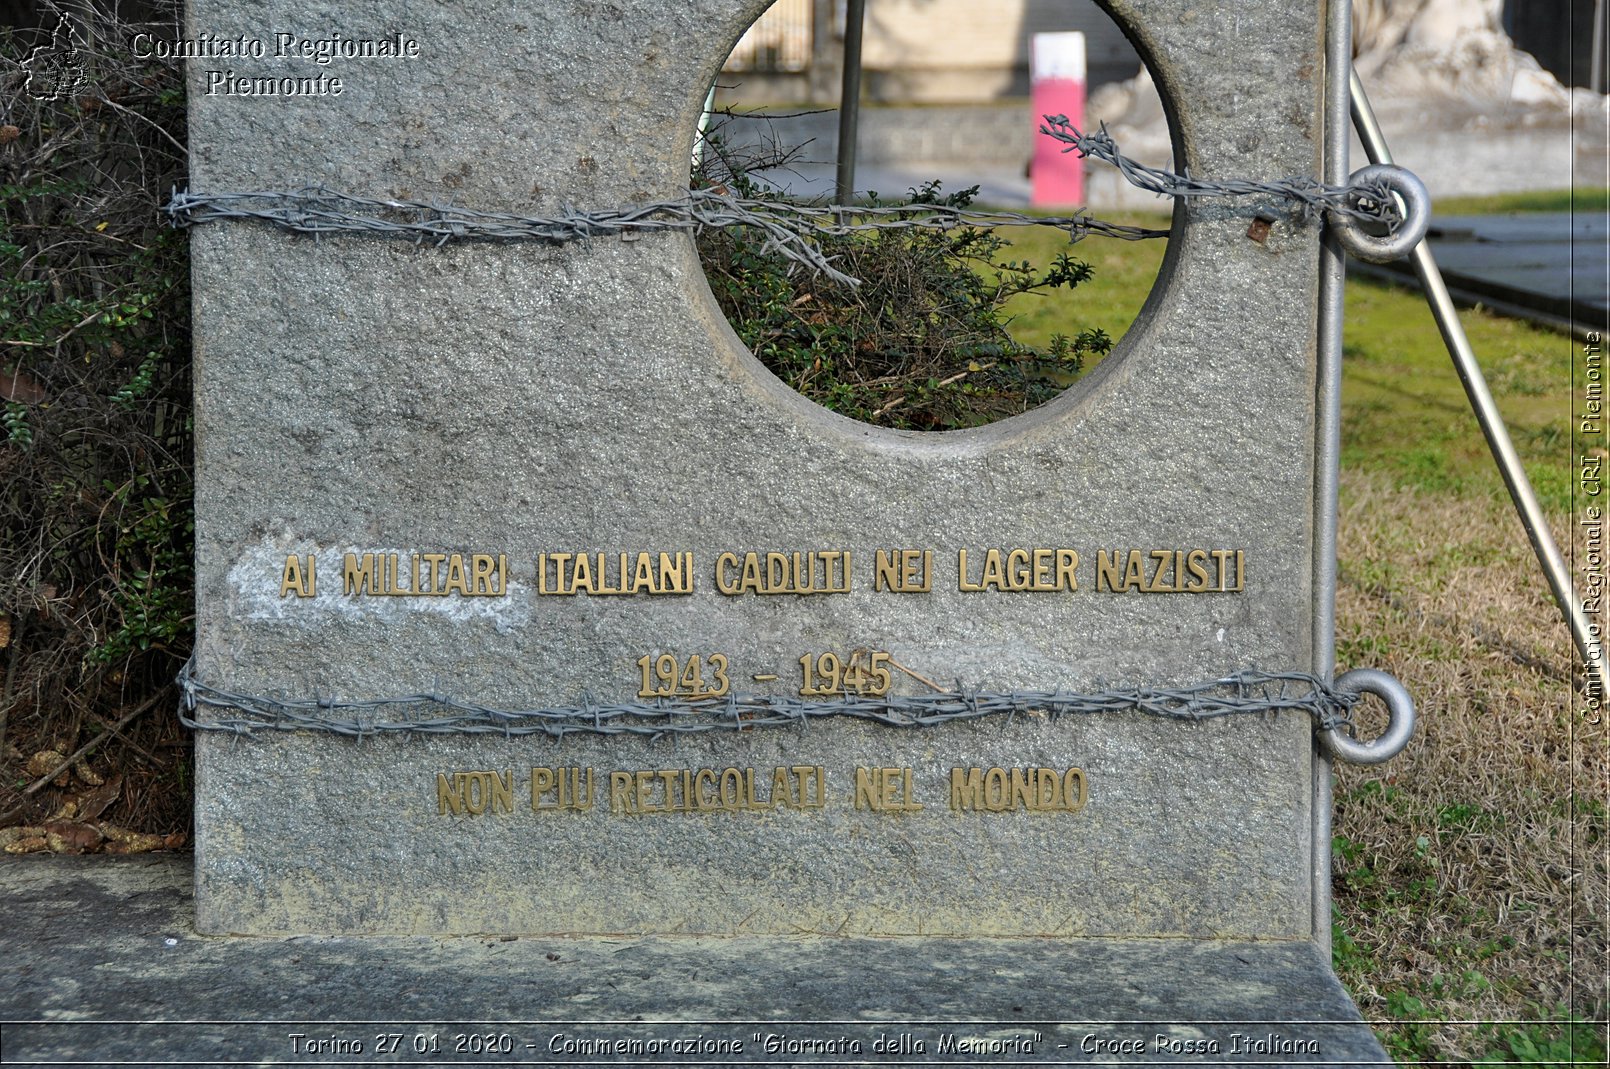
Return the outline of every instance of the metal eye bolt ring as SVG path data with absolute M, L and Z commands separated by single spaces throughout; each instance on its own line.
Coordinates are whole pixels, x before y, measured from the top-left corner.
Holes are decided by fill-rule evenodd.
M 1349 185 L 1355 189 L 1368 185 L 1385 185 L 1399 203 L 1404 218 L 1394 233 L 1376 236 L 1367 231 L 1363 220 L 1340 212 L 1330 214 L 1330 223 L 1346 251 L 1360 260 L 1372 263 L 1386 263 L 1408 256 L 1424 237 L 1431 218 L 1431 200 L 1428 190 L 1415 174 L 1399 166 L 1382 164 L 1361 168 L 1350 176 Z
M 1333 758 L 1351 763 L 1368 765 L 1384 763 L 1397 755 L 1405 748 L 1413 733 L 1416 716 L 1414 702 L 1406 687 L 1389 673 L 1376 669 L 1355 669 L 1335 678 L 1335 689 L 1348 693 L 1367 693 L 1375 695 L 1387 703 L 1389 715 L 1388 726 L 1377 739 L 1365 742 L 1354 738 L 1338 727 L 1321 732 L 1320 739 Z

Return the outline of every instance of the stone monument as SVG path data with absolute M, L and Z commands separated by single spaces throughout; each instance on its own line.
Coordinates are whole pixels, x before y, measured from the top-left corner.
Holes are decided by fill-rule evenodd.
M 1245 207 L 1208 201 L 1181 209 L 1156 291 L 1117 353 L 1055 403 L 982 430 L 926 435 L 879 430 L 824 411 L 783 387 L 741 346 L 714 303 L 687 232 L 604 233 L 580 241 L 409 241 L 374 233 L 297 234 L 243 220 L 194 228 L 197 407 L 197 927 L 216 934 L 700 936 L 694 947 L 754 938 L 838 962 L 853 944 L 885 963 L 914 948 L 878 1007 L 917 1006 L 937 956 L 994 955 L 989 938 L 1023 939 L 1085 1017 L 1357 1021 L 1328 970 L 1327 805 L 1312 716 L 1297 707 L 1196 719 L 1203 701 L 1124 703 L 1124 691 L 1175 692 L 1240 673 L 1314 670 L 1318 223 L 1276 204 L 1256 239 Z M 203 193 L 327 190 L 528 215 L 653 203 L 685 194 L 690 149 L 708 84 L 763 0 L 643 0 L 462 9 L 412 1 L 347 8 L 195 0 L 191 30 L 213 44 L 190 64 L 192 190 Z M 1174 100 L 1181 162 L 1198 174 L 1267 178 L 1319 173 L 1324 14 L 1317 0 L 1260 0 L 1227 20 L 1180 0 L 1116 0 L 1109 6 Z M 956 1005 L 1008 1015 L 1013 986 L 984 971 Z M 1338 1025 L 1325 1056 L 1379 1055 L 1363 1028 Z M 681 992 L 656 1011 L 689 1012 L 699 996 Z M 1116 693 L 1111 711 L 1070 699 Z M 1270 696 L 1288 683 L 1242 684 Z

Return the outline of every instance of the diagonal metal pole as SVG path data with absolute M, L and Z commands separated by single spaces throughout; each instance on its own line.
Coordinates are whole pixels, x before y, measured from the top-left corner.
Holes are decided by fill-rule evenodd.
M 1543 513 L 1456 313 L 1455 307 L 1427 242 L 1422 240 L 1409 255 L 1438 327 L 1551 590 L 1568 623 L 1585 669 L 1603 696 L 1607 691 L 1607 671 L 1602 640 L 1593 634 L 1565 562 L 1549 530 Z M 1371 163 L 1392 164 L 1391 154 L 1356 71 L 1349 82 L 1352 120 Z
M 1606 93 L 1607 83 L 1606 54 L 1606 0 L 1596 0 L 1592 22 L 1592 42 L 1590 59 L 1589 85 L 1594 93 Z

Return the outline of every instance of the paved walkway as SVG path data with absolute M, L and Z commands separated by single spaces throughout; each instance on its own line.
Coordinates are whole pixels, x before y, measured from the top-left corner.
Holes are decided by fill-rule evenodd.
M 1428 236 L 1434 256 L 1455 299 L 1468 304 L 1480 303 L 1495 311 L 1564 329 L 1604 331 L 1610 320 L 1610 282 L 1606 282 L 1610 243 L 1610 222 L 1604 214 L 1580 212 L 1434 217 Z M 1362 272 L 1417 284 L 1407 261 L 1377 267 L 1356 265 Z

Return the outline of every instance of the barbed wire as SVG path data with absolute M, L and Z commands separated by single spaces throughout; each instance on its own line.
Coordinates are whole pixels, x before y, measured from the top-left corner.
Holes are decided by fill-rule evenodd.
M 816 244 L 817 238 L 861 232 L 916 228 L 947 230 L 959 227 L 1048 226 L 1066 231 L 1072 243 L 1094 233 L 1131 241 L 1166 236 L 1167 231 L 1106 222 L 1083 215 L 1045 217 L 920 202 L 841 208 L 735 196 L 717 189 L 693 190 L 681 197 L 626 208 L 585 211 L 566 205 L 557 214 L 544 216 L 478 210 L 433 202 L 361 197 L 314 185 L 291 191 L 204 193 L 175 191 L 164 211 L 176 227 L 231 219 L 259 220 L 299 233 L 318 235 L 359 232 L 407 236 L 439 245 L 456 240 L 541 240 L 556 243 L 639 232 L 749 226 L 766 235 L 762 252 L 775 253 L 849 286 L 858 281 L 833 267 L 833 259 Z
M 515 709 L 496 708 L 435 693 L 353 700 L 333 698 L 285 699 L 239 693 L 199 682 L 190 663 L 178 675 L 181 723 L 194 730 L 248 736 L 263 732 L 317 731 L 359 738 L 382 735 L 499 735 L 503 736 L 634 735 L 657 737 L 789 727 L 807 729 L 814 721 L 842 717 L 906 729 L 1003 716 L 1059 717 L 1134 712 L 1177 720 L 1200 721 L 1235 715 L 1299 712 L 1314 719 L 1316 732 L 1346 726 L 1358 695 L 1339 691 L 1309 673 L 1246 671 L 1189 686 L 1116 688 L 1089 693 L 1029 690 L 994 693 L 961 688 L 935 694 L 870 696 L 852 695 L 823 701 L 772 695 L 730 695 L 719 699 L 595 702 L 585 696 L 581 705 Z M 247 714 L 200 719 L 203 707 Z M 403 715 L 385 719 L 392 709 Z
M 724 227 L 752 227 L 766 236 L 762 252 L 777 254 L 848 286 L 859 282 L 833 266 L 833 258 L 817 244 L 822 237 L 914 227 L 944 231 L 959 227 L 1049 226 L 1067 232 L 1071 243 L 1093 234 L 1129 240 L 1166 237 L 1168 231 L 1106 222 L 1083 213 L 1050 217 L 940 204 L 921 199 L 894 205 L 837 206 L 735 196 L 723 188 L 692 190 L 682 196 L 619 209 L 581 210 L 567 204 L 555 215 L 529 215 L 473 209 L 445 203 L 355 196 L 315 184 L 294 190 L 211 193 L 175 190 L 164 211 L 173 225 L 181 227 L 225 220 L 254 220 L 305 234 L 372 233 L 410 237 L 417 242 L 541 240 L 556 243 L 633 233 Z M 1082 133 L 1063 116 L 1046 116 L 1041 132 L 1069 146 L 1063 151 L 1104 160 L 1136 187 L 1169 197 L 1274 196 L 1295 204 L 1305 218 L 1320 210 L 1336 212 L 1396 228 L 1401 218 L 1386 186 L 1337 187 L 1309 178 L 1290 178 L 1277 182 L 1202 180 L 1142 164 L 1123 155 L 1104 126 L 1096 133 Z
M 1124 156 L 1103 123 L 1095 133 L 1082 132 L 1065 117 L 1046 115 L 1039 132 L 1067 145 L 1062 152 L 1075 152 L 1082 158 L 1095 158 L 1114 166 L 1131 186 L 1172 198 L 1211 197 L 1274 196 L 1299 206 L 1305 218 L 1319 212 L 1331 212 L 1382 225 L 1393 234 L 1404 219 L 1390 188 L 1380 181 L 1343 186 L 1328 185 L 1310 177 L 1289 177 L 1275 182 L 1200 179 L 1147 165 Z

